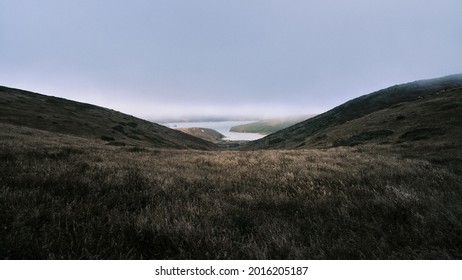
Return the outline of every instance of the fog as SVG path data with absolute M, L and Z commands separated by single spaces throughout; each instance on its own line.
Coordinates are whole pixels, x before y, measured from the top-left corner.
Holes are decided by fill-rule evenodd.
M 320 113 L 355 97 L 396 84 L 462 72 L 462 36 L 460 36 L 462 1 L 456 0 L 421 1 L 411 0 L 392 1 L 356 0 L 349 1 L 203 0 L 108 1 L 7 0 L 0 3 L 0 84 L 104 106 L 152 120 L 169 118 L 203 116 L 269 117 L 286 115 Z

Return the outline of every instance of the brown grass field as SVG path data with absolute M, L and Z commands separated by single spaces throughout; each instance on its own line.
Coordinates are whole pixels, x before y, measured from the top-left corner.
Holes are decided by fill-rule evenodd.
M 0 259 L 462 259 L 462 158 L 456 143 L 435 143 L 430 147 L 406 144 L 394 146 L 384 145 L 364 145 L 326 149 L 254 151 L 202 151 L 108 146 L 98 141 L 0 123 Z

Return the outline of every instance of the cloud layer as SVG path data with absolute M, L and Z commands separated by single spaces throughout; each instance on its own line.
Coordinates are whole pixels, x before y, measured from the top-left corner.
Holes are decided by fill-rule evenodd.
M 92 103 L 121 110 L 142 117 L 154 119 L 179 115 L 245 114 L 266 116 L 296 113 L 319 113 L 354 97 L 398 83 L 462 72 L 462 39 L 460 35 L 462 2 L 458 0 L 402 1 L 354 0 L 350 1 L 202 0 L 109 1 L 7 0 L 0 3 L 0 84 Z

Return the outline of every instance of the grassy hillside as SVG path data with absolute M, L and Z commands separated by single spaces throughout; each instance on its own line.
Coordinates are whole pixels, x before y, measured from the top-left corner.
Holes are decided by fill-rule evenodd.
M 212 143 L 193 137 L 187 134 L 128 115 L 112 110 L 92 105 L 10 88 L 0 87 L 0 123 L 10 124 L 66 134 L 93 139 L 98 139 L 103 142 L 112 145 L 124 145 L 177 148 L 208 149 L 216 148 Z
M 395 86 L 367 95 L 359 97 L 322 114 L 256 141 L 250 142 L 247 148 L 253 149 L 273 149 L 346 146 L 368 143 L 382 144 L 389 143 L 395 144 L 418 141 L 437 142 L 452 142 L 462 138 L 462 75 L 454 75 L 442 78 L 421 81 Z
M 403 151 L 378 146 L 346 147 L 323 150 L 285 151 L 216 152 L 106 146 L 97 141 L 48 132 L 10 125 L 0 124 L 0 259 L 9 259 L 398 259 L 462 259 L 462 172 L 461 163 L 449 165 L 449 161 L 454 155 L 440 153 L 433 159 L 402 157 Z
M 267 135 L 278 131 L 296 124 L 310 118 L 315 115 L 304 115 L 306 116 L 301 116 L 286 118 L 281 118 L 261 121 L 235 126 L 230 129 L 231 132 L 248 133 L 257 133 Z
M 59 100 L 59 104 L 46 105 L 48 96 L 32 95 L 36 100 L 2 92 L 0 120 L 0 259 L 462 259 L 462 155 L 459 77 L 454 77 L 399 86 L 353 100 L 326 113 L 275 134 L 287 136 L 287 141 L 267 143 L 262 147 L 302 147 L 306 149 L 266 149 L 246 151 L 216 150 L 211 151 L 157 147 L 153 144 L 133 146 L 112 146 L 98 137 L 109 123 L 96 119 L 112 111 L 89 105 Z M 92 127 L 75 134 L 75 128 L 85 128 L 73 114 L 76 106 L 84 106 L 88 123 Z M 115 112 L 121 119 L 115 119 L 126 133 L 137 119 Z M 306 130 L 326 134 L 324 142 L 308 134 Z M 144 144 L 146 140 L 129 139 L 123 138 L 117 140 Z M 300 139 L 290 134 L 302 131 Z M 67 119 L 70 129 L 60 124 Z
M 217 143 L 221 141 L 225 136 L 215 130 L 207 128 L 199 128 L 196 127 L 192 128 L 177 128 L 175 129 L 193 136 L 213 143 Z

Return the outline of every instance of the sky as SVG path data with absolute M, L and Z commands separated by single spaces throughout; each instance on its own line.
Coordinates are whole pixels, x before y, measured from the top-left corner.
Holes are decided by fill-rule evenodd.
M 22 89 L 98 105 L 117 110 L 150 120 L 187 117 L 222 116 L 261 118 L 304 114 L 321 113 L 353 98 L 393 85 L 428 78 L 433 78 L 462 72 L 462 0 L 342 0 L 125 0 L 77 0 L 73 1 L 53 0 L 1 0 L 0 5 L 0 85 Z

